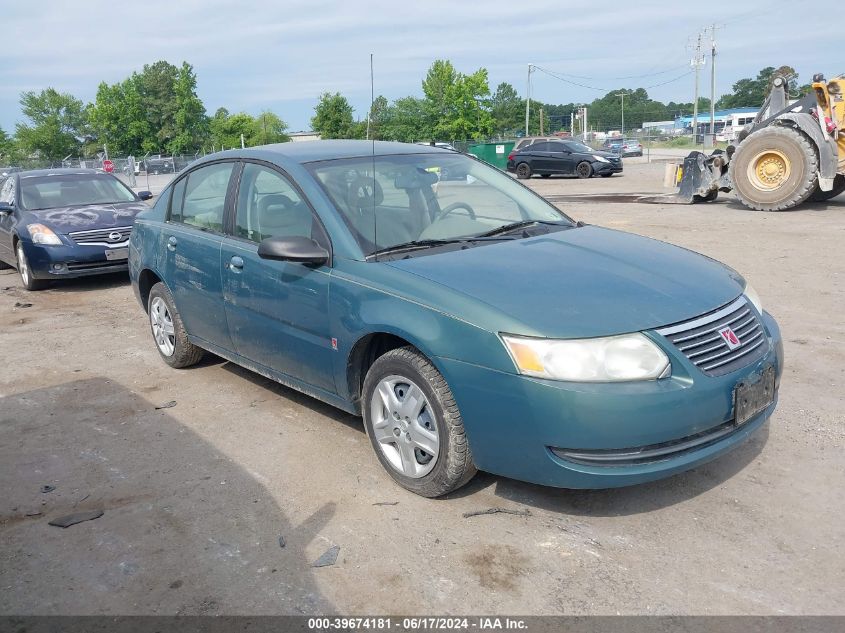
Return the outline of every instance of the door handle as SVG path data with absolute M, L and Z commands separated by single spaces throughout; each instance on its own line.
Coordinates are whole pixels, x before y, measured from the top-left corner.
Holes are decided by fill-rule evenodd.
M 177 248 L 178 241 L 174 236 L 170 236 L 167 242 L 167 246 L 168 250 L 173 251 Z
M 244 260 L 239 256 L 233 256 L 230 260 L 229 265 L 231 269 L 242 270 L 244 264 Z

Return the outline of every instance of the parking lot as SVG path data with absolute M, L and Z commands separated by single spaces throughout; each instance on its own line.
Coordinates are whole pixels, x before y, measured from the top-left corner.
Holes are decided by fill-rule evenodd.
M 842 614 L 845 483 L 845 323 L 845 196 L 786 213 L 757 213 L 742 208 L 725 193 L 716 203 L 691 206 L 576 200 L 572 194 L 661 193 L 664 163 L 626 158 L 624 175 L 606 179 L 534 178 L 528 184 L 576 219 L 675 243 L 728 263 L 753 283 L 783 331 L 787 363 L 778 408 L 768 425 L 737 450 L 702 468 L 655 483 L 605 492 L 548 489 L 481 473 L 469 485 L 443 500 L 423 499 L 394 485 L 374 457 L 360 420 L 210 355 L 196 368 L 174 371 L 160 361 L 144 314 L 124 276 L 72 281 L 33 294 L 23 290 L 15 270 L 0 271 L 0 320 L 3 367 L 0 394 L 0 611 L 19 614 L 432 614 Z M 47 525 L 50 519 L 77 511 L 103 509 L 101 518 L 64 529 Z M 169 177 L 140 177 L 137 188 L 159 192 Z M 333 545 L 341 547 L 334 566 L 311 567 Z M 494 507 L 521 512 L 462 516 Z

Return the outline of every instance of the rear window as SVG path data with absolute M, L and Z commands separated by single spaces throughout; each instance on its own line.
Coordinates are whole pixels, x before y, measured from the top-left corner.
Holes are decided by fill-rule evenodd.
M 131 202 L 136 200 L 134 193 L 114 177 L 106 174 L 51 174 L 43 176 L 28 176 L 20 179 L 20 194 L 22 206 L 29 210 L 35 210 L 62 207 Z

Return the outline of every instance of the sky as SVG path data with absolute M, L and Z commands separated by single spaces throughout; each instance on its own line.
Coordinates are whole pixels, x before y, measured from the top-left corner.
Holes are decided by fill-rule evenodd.
M 198 78 L 198 93 L 210 115 L 219 107 L 256 114 L 268 108 L 283 117 L 291 131 L 308 130 L 318 96 L 324 91 L 342 92 L 355 107 L 356 117 L 365 118 L 370 100 L 370 53 L 374 55 L 375 92 L 390 99 L 421 94 L 421 81 L 434 59 L 449 59 L 460 72 L 471 73 L 481 67 L 488 69 L 491 91 L 501 82 L 509 82 L 524 96 L 528 63 L 558 74 L 559 79 L 535 70 L 531 80 L 532 97 L 550 103 L 588 102 L 618 88 L 648 87 L 649 95 L 662 101 L 692 102 L 694 83 L 690 70 L 691 46 L 701 30 L 715 21 L 717 56 L 716 98 L 741 77 L 753 77 L 765 66 L 793 65 L 803 84 L 817 71 L 830 76 L 845 72 L 842 25 L 828 14 L 836 3 L 820 5 L 803 0 L 769 0 L 762 15 L 759 0 L 711 0 L 707 2 L 627 1 L 611 0 L 601 3 L 537 0 L 528 3 L 496 0 L 474 2 L 457 0 L 393 1 L 285 0 L 277 2 L 250 1 L 184 0 L 125 2 L 111 1 L 0 0 L 5 45 L 0 58 L 0 127 L 11 133 L 21 118 L 19 93 L 51 87 L 93 102 L 99 82 L 115 83 L 161 58 L 179 66 L 183 60 L 193 65 Z M 710 59 L 702 70 L 702 95 L 710 94 Z

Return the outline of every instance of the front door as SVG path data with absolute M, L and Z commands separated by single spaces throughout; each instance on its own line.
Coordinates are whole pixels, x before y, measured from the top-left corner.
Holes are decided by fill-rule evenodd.
M 270 167 L 255 163 L 246 163 L 241 175 L 231 236 L 224 241 L 222 249 L 224 303 L 232 341 L 238 354 L 275 371 L 290 376 L 327 391 L 336 392 L 332 371 L 334 350 L 329 326 L 328 303 L 330 276 L 330 267 L 261 259 L 257 253 L 259 241 L 269 237 L 284 236 L 304 236 L 314 239 L 329 250 L 330 246 L 321 224 L 299 192 L 283 174 Z
M 168 222 L 160 235 L 159 264 L 188 334 L 213 345 L 232 350 L 223 304 L 221 270 L 221 250 L 225 212 L 235 162 L 222 162 L 203 166 L 191 172 L 174 185 Z

